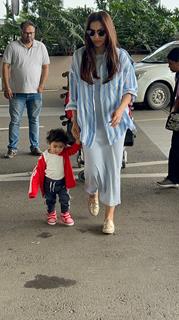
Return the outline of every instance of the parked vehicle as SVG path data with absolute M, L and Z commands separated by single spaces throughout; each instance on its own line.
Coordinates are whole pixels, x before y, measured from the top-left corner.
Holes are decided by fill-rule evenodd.
M 135 69 L 136 75 L 138 82 L 138 95 L 136 101 L 138 103 L 145 102 L 150 108 L 154 110 L 158 110 L 166 107 L 170 104 L 171 98 L 175 83 L 174 77 L 175 75 L 170 70 L 168 66 L 167 60 L 167 56 L 170 51 L 174 48 L 179 46 L 179 40 L 165 44 L 161 47 L 152 53 L 153 54 L 148 55 L 140 62 L 135 63 Z

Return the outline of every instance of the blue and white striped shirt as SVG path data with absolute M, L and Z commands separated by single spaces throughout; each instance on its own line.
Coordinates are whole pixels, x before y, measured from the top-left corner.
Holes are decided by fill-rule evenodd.
M 137 82 L 134 70 L 128 54 L 124 49 L 117 49 L 117 53 L 119 54 L 119 59 L 120 63 L 119 70 L 114 76 L 112 80 L 103 84 L 103 82 L 107 77 L 107 72 L 105 54 L 103 60 L 103 61 L 100 67 L 100 79 L 101 83 L 100 92 L 100 98 L 102 110 L 102 120 L 110 146 L 114 144 L 124 133 L 129 127 L 132 131 L 135 128 L 133 122 L 128 113 L 128 108 L 126 108 L 119 124 L 116 128 L 111 127 L 110 124 L 112 114 L 120 104 L 123 96 L 129 92 L 134 98 L 137 94 Z M 66 110 L 77 110 L 77 121 L 81 131 L 80 136 L 81 142 L 88 147 L 91 147 L 95 139 L 96 127 L 95 101 L 94 97 L 95 91 L 95 84 L 91 85 L 81 79 L 80 74 L 80 70 L 82 57 L 85 47 L 83 47 L 75 51 L 72 62 L 69 79 L 70 97 L 69 103 L 66 107 Z

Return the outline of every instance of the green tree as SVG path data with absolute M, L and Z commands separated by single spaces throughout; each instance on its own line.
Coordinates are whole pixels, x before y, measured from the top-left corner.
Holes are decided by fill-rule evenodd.
M 162 9 L 159 11 L 158 7 L 153 6 L 146 0 L 137 0 L 134 2 L 133 0 L 123 1 L 118 0 L 110 1 L 110 12 L 113 18 L 117 31 L 118 37 L 120 44 L 129 50 L 133 51 L 136 50 L 136 51 L 144 49 L 150 51 L 171 40 L 176 32 L 176 28 L 173 22 L 171 21 L 170 16 L 163 15 Z
M 13 40 L 15 39 L 17 34 L 18 34 L 19 29 L 18 25 L 14 19 L 12 13 L 12 9 L 8 2 L 6 0 L 5 8 L 6 6 L 6 16 L 4 25 L 1 27 L 0 28 L 0 53 L 3 53 L 6 47 L 8 42 Z
M 159 5 L 159 2 L 161 1 L 157 0 L 148 0 L 151 5 L 155 6 Z
M 29 0 L 24 0 L 20 1 L 22 2 L 23 13 L 24 12 L 28 13 L 29 5 Z
M 51 2 L 48 0 L 29 0 L 29 6 L 28 13 L 23 11 L 19 20 L 23 20 L 25 17 L 33 21 L 37 26 L 37 39 L 42 40 L 46 45 L 50 54 L 71 54 L 75 49 L 83 44 L 84 34 L 84 26 L 87 16 L 91 13 L 91 9 L 87 8 L 86 6 L 83 8 L 70 9 L 66 10 L 62 8 L 62 1 L 56 0 L 51 0 Z
M 19 24 L 26 19 L 32 20 L 37 26 L 37 39 L 42 40 L 46 45 L 51 55 L 62 54 L 71 54 L 77 48 L 83 45 L 85 21 L 88 16 L 93 10 L 85 6 L 67 10 L 63 8 L 61 0 L 22 0 L 22 9 L 19 17 L 14 20 L 12 14 L 10 6 L 6 6 L 6 16 L 5 25 L 0 28 L 0 46 L 2 53 L 8 42 L 19 36 Z M 113 18 L 116 28 L 119 41 L 122 46 L 131 51 L 148 50 L 152 50 L 173 39 L 177 29 L 179 30 L 179 10 L 175 9 L 173 12 L 163 7 L 157 5 L 157 1 L 141 0 L 96 0 L 97 9 L 102 10 L 107 10 Z
M 96 0 L 96 4 L 98 9 L 101 10 L 107 10 L 108 9 L 108 5 L 109 1 L 107 0 Z
M 175 8 L 173 12 L 171 14 L 171 19 L 173 23 L 174 23 L 176 27 L 178 32 L 179 32 L 179 9 L 177 8 Z

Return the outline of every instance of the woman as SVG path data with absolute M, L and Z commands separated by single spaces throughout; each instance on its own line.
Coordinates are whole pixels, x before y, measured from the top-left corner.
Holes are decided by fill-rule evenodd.
M 120 172 L 122 159 L 124 139 L 127 128 L 134 129 L 134 125 L 128 114 L 128 105 L 136 94 L 137 85 L 134 70 L 128 55 L 125 50 L 117 48 L 117 38 L 115 28 L 109 14 L 103 11 L 91 13 L 88 18 L 85 33 L 85 46 L 77 50 L 74 54 L 70 74 L 70 101 L 67 108 L 73 110 L 73 123 L 72 132 L 75 137 L 80 136 L 83 146 L 85 161 L 85 178 L 86 190 L 89 194 L 88 206 L 91 214 L 95 216 L 99 213 L 99 204 L 98 197 L 105 206 L 105 218 L 102 231 L 107 234 L 114 234 L 114 215 L 115 207 L 121 202 L 120 197 Z

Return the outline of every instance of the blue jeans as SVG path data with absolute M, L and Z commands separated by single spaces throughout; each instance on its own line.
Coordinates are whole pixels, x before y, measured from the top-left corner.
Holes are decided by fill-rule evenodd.
M 11 121 L 10 119 L 9 130 L 9 143 L 8 148 L 11 149 L 17 150 L 17 147 L 19 139 L 19 129 L 25 107 L 26 107 L 27 111 L 28 118 L 29 124 L 29 134 L 30 146 L 33 147 L 38 147 L 39 145 L 39 115 L 41 110 L 42 104 L 42 94 L 40 93 L 34 93 L 26 94 L 20 93 L 16 93 L 12 95 L 14 96 L 9 101 L 9 110 Z

